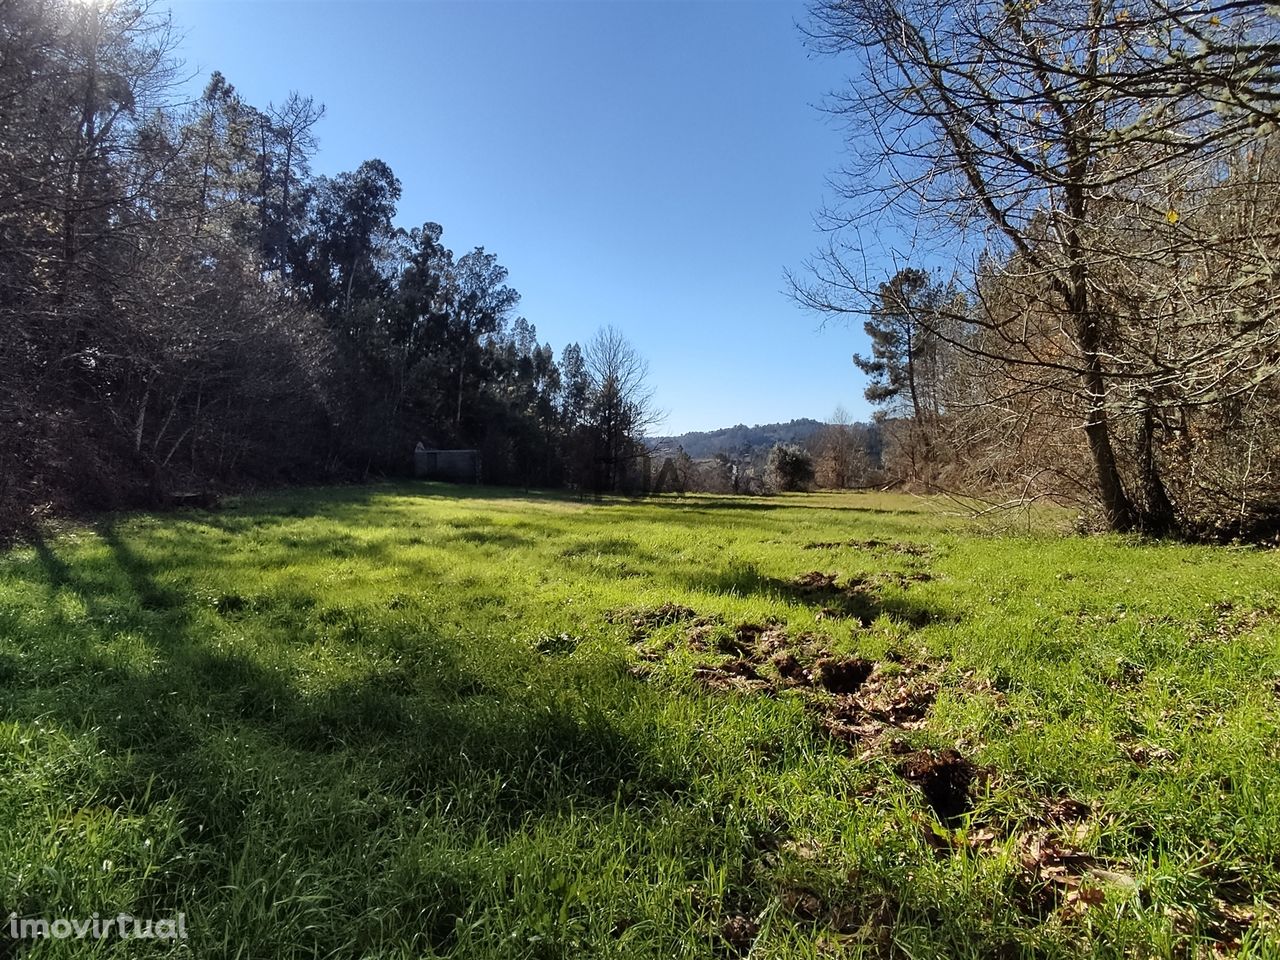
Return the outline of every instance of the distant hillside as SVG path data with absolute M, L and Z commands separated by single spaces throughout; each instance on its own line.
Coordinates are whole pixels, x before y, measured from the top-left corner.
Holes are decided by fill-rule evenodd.
M 739 458 L 749 459 L 779 443 L 803 444 L 806 440 L 826 426 L 823 422 L 806 418 L 787 422 L 749 426 L 742 424 L 714 431 L 691 432 L 676 436 L 653 438 L 651 442 L 656 447 L 681 447 L 694 459 L 711 457 L 721 452 Z

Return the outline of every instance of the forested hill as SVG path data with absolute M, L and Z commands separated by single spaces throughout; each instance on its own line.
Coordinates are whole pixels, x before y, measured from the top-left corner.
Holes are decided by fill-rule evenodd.
M 786 422 L 747 426 L 743 424 L 712 431 L 689 432 L 677 436 L 654 438 L 652 442 L 660 446 L 681 447 L 693 458 L 711 457 L 718 453 L 749 456 L 762 450 L 766 451 L 778 443 L 802 444 L 825 427 L 825 423 L 813 419 L 803 418 Z

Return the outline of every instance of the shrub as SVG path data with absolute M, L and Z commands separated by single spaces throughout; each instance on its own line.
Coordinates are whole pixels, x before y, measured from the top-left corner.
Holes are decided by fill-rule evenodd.
M 780 491 L 793 491 L 805 489 L 811 485 L 814 479 L 815 473 L 812 457 L 805 450 L 793 445 L 776 444 L 770 452 L 766 468 L 766 477 L 771 486 Z

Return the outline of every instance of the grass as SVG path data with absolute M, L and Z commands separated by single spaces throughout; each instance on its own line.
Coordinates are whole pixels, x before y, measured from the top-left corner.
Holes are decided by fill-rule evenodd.
M 1041 534 L 983 535 L 921 499 L 865 494 L 586 503 L 560 497 L 410 484 L 264 495 L 209 513 L 116 517 L 0 555 L 0 907 L 24 917 L 185 916 L 190 940 L 0 941 L 0 957 L 729 957 L 1113 957 L 1278 956 L 1280 931 L 1280 558 L 1276 553 Z M 827 691 L 842 664 L 867 675 L 845 694 Z

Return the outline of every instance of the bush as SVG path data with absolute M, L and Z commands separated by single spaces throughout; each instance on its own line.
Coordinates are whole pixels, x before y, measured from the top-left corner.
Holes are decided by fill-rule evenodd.
M 813 483 L 815 471 L 812 457 L 805 450 L 793 445 L 776 444 L 770 452 L 766 468 L 766 477 L 771 486 L 780 491 L 793 491 L 806 489 Z

